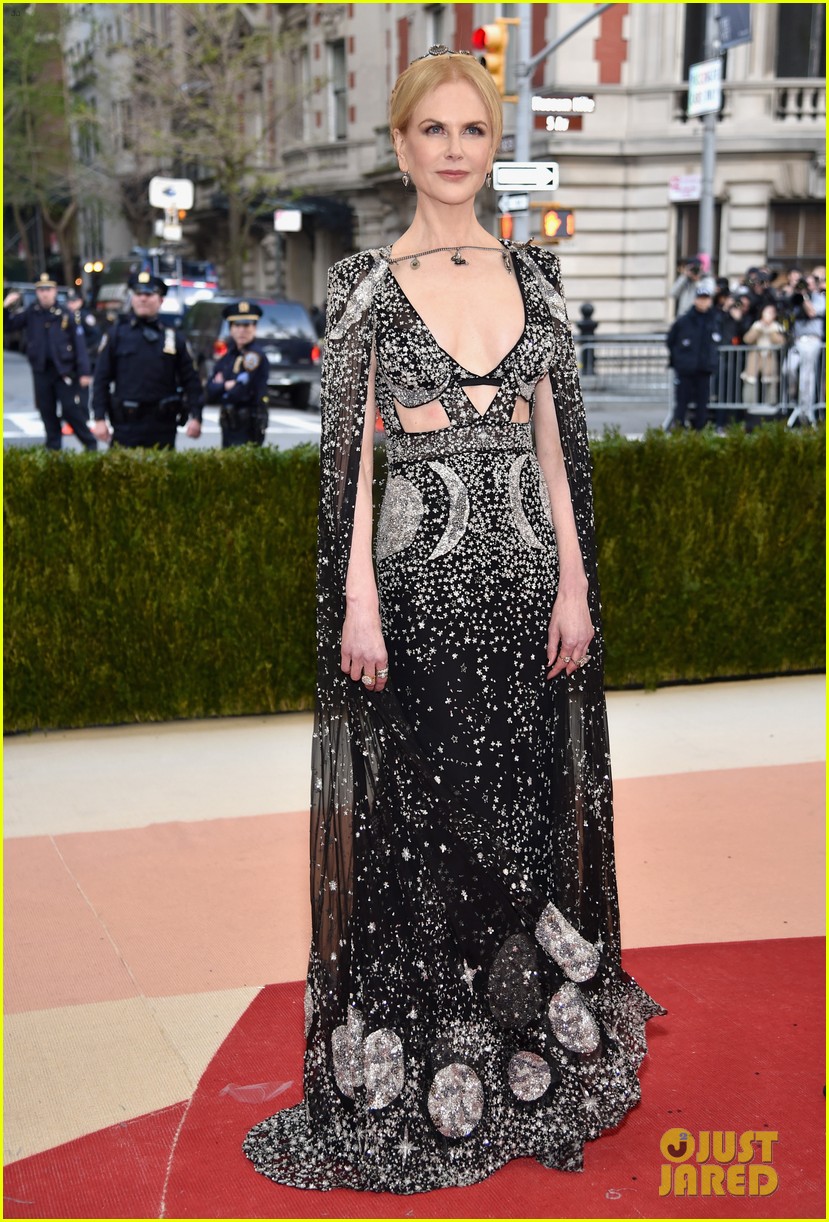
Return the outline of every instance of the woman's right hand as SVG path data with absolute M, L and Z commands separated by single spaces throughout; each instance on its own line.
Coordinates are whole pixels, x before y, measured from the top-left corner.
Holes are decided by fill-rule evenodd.
M 371 612 L 355 607 L 347 607 L 341 642 L 341 669 L 355 681 L 363 681 L 368 691 L 382 691 L 386 685 L 388 674 L 388 656 L 383 636 L 379 614 L 376 610 Z M 372 681 L 367 681 L 370 676 Z

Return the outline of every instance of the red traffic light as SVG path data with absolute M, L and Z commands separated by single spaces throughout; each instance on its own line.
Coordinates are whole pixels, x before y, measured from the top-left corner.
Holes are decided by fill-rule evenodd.
M 475 29 L 472 35 L 472 44 L 475 50 L 482 53 L 478 58 L 492 78 L 502 98 L 506 92 L 506 58 L 509 41 L 509 28 L 507 19 L 499 19 Z

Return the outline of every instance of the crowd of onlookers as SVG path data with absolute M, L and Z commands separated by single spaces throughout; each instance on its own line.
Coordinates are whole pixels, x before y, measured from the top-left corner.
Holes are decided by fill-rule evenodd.
M 706 387 L 713 403 L 762 407 L 766 409 L 800 407 L 812 419 L 816 402 L 824 402 L 826 294 L 825 267 L 822 263 L 807 271 L 797 265 L 776 273 L 766 266 L 751 266 L 739 282 L 731 285 L 727 278 L 707 276 L 699 258 L 682 262 L 672 292 L 678 314 L 667 339 L 674 372 L 677 403 L 674 422 L 684 425 L 686 408 L 694 401 L 703 423 L 707 415 Z M 716 411 L 716 423 L 723 426 L 733 415 L 725 406 Z

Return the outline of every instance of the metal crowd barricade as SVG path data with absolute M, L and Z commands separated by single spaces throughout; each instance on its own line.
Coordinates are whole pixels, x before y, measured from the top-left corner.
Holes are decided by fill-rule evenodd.
M 826 344 L 810 338 L 772 350 L 744 345 L 720 347 L 717 371 L 712 376 L 708 411 L 716 424 L 723 424 L 734 419 L 786 418 L 789 428 L 799 423 L 816 424 L 826 411 Z M 674 406 L 674 373 L 669 366 L 665 333 L 576 337 L 583 393 L 586 405 L 636 403 L 642 405 L 666 404 L 667 411 L 663 427 L 670 428 Z
M 575 337 L 579 358 L 582 389 L 585 399 L 624 402 L 633 399 L 643 402 L 658 403 L 663 402 L 671 382 L 664 333 L 633 334 L 611 334 L 601 337 L 594 335 L 588 338 Z

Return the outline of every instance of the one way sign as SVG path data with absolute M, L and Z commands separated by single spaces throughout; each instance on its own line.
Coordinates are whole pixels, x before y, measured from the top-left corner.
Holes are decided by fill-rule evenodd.
M 507 191 L 512 190 L 535 191 L 556 191 L 559 186 L 559 164 L 554 162 L 541 163 L 537 162 L 495 162 L 493 166 L 493 186 L 495 190 Z

